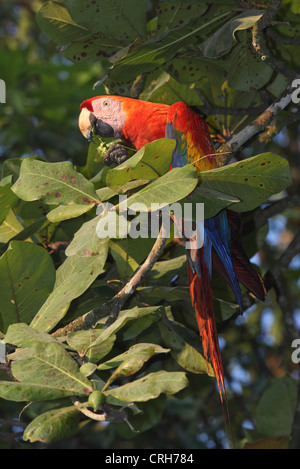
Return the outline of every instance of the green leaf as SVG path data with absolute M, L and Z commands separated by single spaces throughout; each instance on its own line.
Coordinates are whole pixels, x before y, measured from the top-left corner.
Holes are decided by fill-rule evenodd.
M 26 324 L 22 323 L 14 324 L 9 326 L 7 332 L 5 336 L 5 343 L 12 344 L 19 347 L 31 347 L 37 343 L 37 342 L 48 343 L 56 342 L 56 339 L 52 336 L 36 330 Z
M 166 322 L 160 321 L 159 326 L 160 332 L 166 346 L 170 347 L 172 355 L 180 366 L 188 371 L 195 373 L 206 373 L 210 376 L 215 376 L 211 366 L 202 355 L 201 341 L 200 337 L 180 324 L 172 321 L 168 321 Z
M 147 304 L 153 305 L 158 303 L 167 299 L 168 303 L 181 300 L 187 300 L 189 293 L 188 287 L 170 287 L 164 286 L 158 287 L 154 287 L 148 286 L 150 287 L 139 287 L 137 290 L 141 298 L 147 302 Z
M 98 370 L 105 370 L 118 367 L 126 362 L 124 361 L 135 359 L 139 362 L 143 363 L 151 358 L 154 354 L 161 353 L 168 353 L 170 349 L 165 349 L 159 345 L 146 343 L 140 343 L 132 346 L 125 352 L 99 365 L 98 366 Z M 142 368 L 140 365 L 138 369 Z
M 140 237 L 135 239 L 130 237 L 123 239 L 115 240 L 111 240 L 109 245 L 111 253 L 116 263 L 121 279 L 123 279 L 131 277 L 137 269 L 141 263 L 147 256 L 152 248 L 155 241 L 156 240 L 148 236 L 149 237 L 145 238 Z
M 142 343 L 131 346 L 127 351 L 122 354 L 117 356 L 102 364 L 98 366 L 98 370 L 104 370 L 112 368 L 116 368 L 116 369 L 109 378 L 105 386 L 105 389 L 116 379 L 121 375 L 129 376 L 136 373 L 141 369 L 145 362 L 149 360 L 153 355 L 161 353 L 168 353 L 170 349 L 165 349 L 161 346 L 154 344 Z
M 140 96 L 140 99 L 153 102 L 161 102 L 165 104 L 171 105 L 179 101 L 183 101 L 192 106 L 201 104 L 201 100 L 194 88 L 194 84 L 183 84 L 178 82 L 174 77 L 169 75 L 174 71 L 174 75 L 177 71 L 172 69 L 169 73 L 164 72 L 151 82 L 143 91 Z M 169 72 L 170 65 L 170 61 L 164 66 Z M 173 63 L 172 59 L 171 63 Z M 187 76 L 186 71 L 185 74 Z
M 86 377 L 87 377 L 93 374 L 95 371 L 97 367 L 94 363 L 88 362 L 86 363 L 84 363 L 80 368 L 80 372 Z
M 157 203 L 162 207 L 182 199 L 192 192 L 195 188 L 198 181 L 197 172 L 193 165 L 187 165 L 181 168 L 174 168 L 170 171 L 124 201 L 120 203 L 118 207 L 120 212 L 125 210 L 133 204 L 144 204 L 139 207 L 140 212 L 150 210 L 152 204 Z
M 104 36 L 102 32 L 90 34 L 88 36 L 70 43 L 62 47 L 62 55 L 71 61 L 82 64 L 92 64 L 104 58 L 110 60 L 111 56 L 118 52 L 124 45 L 123 41 Z
M 111 350 L 113 346 L 116 339 L 116 335 L 114 334 L 110 335 L 107 339 L 102 341 L 95 346 L 91 346 L 98 338 L 102 333 L 101 329 L 92 329 L 94 330 L 72 332 L 68 334 L 67 339 L 69 346 L 77 350 L 80 355 L 87 357 L 90 362 L 96 363 L 106 356 Z
M 76 255 L 67 258 L 57 271 L 57 277 L 54 289 L 31 322 L 31 326 L 36 329 L 43 332 L 48 332 L 63 318 L 67 311 L 72 300 L 78 297 L 87 290 L 92 283 L 103 270 L 104 265 L 106 261 L 108 250 L 108 244 L 104 239 L 101 253 L 95 256 L 87 257 L 83 257 Z
M 144 402 L 139 402 L 138 407 L 140 411 L 134 415 L 130 415 L 130 422 L 133 428 L 138 432 L 142 432 L 146 431 L 158 424 L 161 420 L 165 410 L 167 397 L 166 394 L 161 394 L 157 399 Z M 117 423 L 116 426 L 117 430 L 121 437 L 126 439 L 135 436 L 129 428 L 127 422 Z
M 204 218 L 206 219 L 215 216 L 218 212 L 227 207 L 232 206 L 232 204 L 237 204 L 242 201 L 233 195 L 225 194 L 219 191 L 205 187 L 201 186 L 195 188 L 195 190 L 179 203 L 184 207 L 184 203 L 189 203 L 194 205 L 200 203 L 204 204 Z M 193 210 L 193 218 L 196 219 L 195 215 L 197 214 Z
M 70 437 L 75 433 L 78 427 L 80 418 L 80 413 L 74 406 L 70 406 L 49 411 L 40 415 L 31 422 L 26 428 L 24 434 L 24 440 L 28 440 L 32 443 L 38 441 L 46 443 L 50 443 Z
M 62 52 L 65 57 L 77 63 L 93 63 L 104 57 L 109 58 L 115 54 L 119 54 L 126 45 L 125 50 L 128 50 L 130 44 L 136 40 L 139 43 L 146 38 L 146 4 L 145 0 L 141 0 L 138 4 L 133 0 L 128 0 L 126 3 L 121 0 L 115 0 L 111 4 L 104 0 L 95 0 L 85 5 L 79 2 L 72 0 L 66 0 L 65 4 L 69 10 L 60 12 L 60 17 L 70 15 L 74 24 L 68 24 L 66 28 L 66 34 L 64 37 L 64 29 L 60 28 L 60 35 L 57 35 L 57 24 L 53 23 L 53 18 L 44 18 L 43 23 L 39 21 L 40 26 L 54 41 L 64 45 Z M 83 35 L 79 29 L 79 34 L 70 41 L 67 36 L 75 34 L 76 28 L 82 28 L 86 33 Z M 39 11 L 43 13 L 45 17 L 43 9 Z
M 12 241 L 8 249 L 0 259 L 0 311 L 2 326 L 1 328 L 4 332 L 10 324 L 18 322 L 30 322 L 49 295 L 52 290 L 55 280 L 55 269 L 51 257 L 45 249 L 32 243 L 17 241 Z
M 13 226 L 16 228 L 20 225 L 20 228 L 18 228 L 16 234 L 15 231 L 11 232 L 9 236 L 9 240 L 12 241 L 16 240 L 23 241 L 30 240 L 31 235 L 37 235 L 40 231 L 48 229 L 50 222 L 48 222 L 45 216 L 43 216 L 37 219 L 21 230 L 21 224 L 19 224 L 18 220 L 11 211 L 7 218 L 5 224 L 9 219 L 13 222 L 9 225 L 11 230 Z M 19 225 L 13 225 L 15 220 Z M 47 230 L 48 234 L 50 235 L 50 230 Z M 0 234 L 1 232 L 1 227 L 0 228 Z
M 121 386 L 105 391 L 105 396 L 112 396 L 126 402 L 144 402 L 158 397 L 161 393 L 174 394 L 178 392 L 187 386 L 188 386 L 188 381 L 184 372 L 174 372 L 160 371 L 158 372 L 151 373 L 139 379 Z
M 285 377 L 276 379 L 264 393 L 256 409 L 256 423 L 258 431 L 264 436 L 289 436 L 294 419 L 297 397 L 297 383 L 291 377 Z
M 187 261 L 186 254 L 180 256 L 166 260 L 156 262 L 153 267 L 151 271 L 148 278 L 151 285 L 156 285 L 160 286 L 164 285 L 169 286 L 171 281 L 175 274 L 186 276 L 186 263 Z
M 16 205 L 18 201 L 18 197 L 13 193 L 11 189 L 12 185 L 13 184 L 9 183 L 2 186 L 0 183 L 0 224 L 4 221 L 8 214 L 11 209 Z
M 30 349 L 27 349 L 27 354 L 23 359 L 13 362 L 11 366 L 11 370 L 14 377 L 17 381 L 11 382 L 0 381 L 0 397 L 15 401 L 39 401 L 56 399 L 72 395 L 83 396 L 87 396 L 93 389 L 90 382 L 81 374 L 76 363 L 66 352 L 62 346 L 56 343 L 38 343 Z
M 98 143 L 90 142 L 86 159 L 86 164 L 83 166 L 78 168 L 83 175 L 89 180 L 96 176 L 104 168 L 103 157 L 107 151 L 109 147 L 104 142 Z
M 12 182 L 14 182 L 18 179 L 20 167 L 23 160 L 22 158 L 8 158 L 3 162 L 1 174 L 2 179 L 8 176 L 11 176 L 12 180 Z
M 71 242 L 67 248 L 65 252 L 68 257 L 75 255 L 86 257 L 96 255 L 102 252 L 104 246 L 106 250 L 106 245 L 108 242 L 108 240 L 99 238 L 96 231 L 96 228 L 101 216 L 98 216 L 82 224 L 81 228 L 75 233 L 74 238 Z
M 257 58 L 256 53 L 253 48 L 251 40 L 252 40 L 251 35 L 248 31 L 241 31 L 239 34 L 239 42 L 234 48 L 231 54 L 231 60 L 228 79 L 228 83 L 229 87 L 242 91 L 251 91 L 260 89 L 269 81 L 274 71 L 266 64 Z
M 220 28 L 207 40 L 200 46 L 201 51 L 205 57 L 216 58 L 225 55 L 232 48 L 236 41 L 235 36 L 235 31 L 251 28 L 261 17 L 263 13 L 259 10 L 253 9 L 249 9 L 244 12 L 228 21 Z
M 65 0 L 65 4 L 75 22 L 86 28 L 92 33 L 100 32 L 106 37 L 117 39 L 125 44 L 129 43 L 137 38 L 146 39 L 146 0 L 141 0 L 137 2 L 134 0 L 115 0 L 112 2 L 107 2 L 107 0 L 95 0 L 87 5 L 84 5 L 76 0 Z
M 204 78 L 209 79 L 213 79 L 216 75 L 223 76 L 226 69 L 227 64 L 225 61 L 208 59 L 203 57 L 186 55 L 181 55 L 173 58 L 171 61 L 166 63 L 163 67 L 171 76 L 177 80 L 178 92 L 182 89 L 182 84 L 193 84 L 197 83 L 197 87 Z M 197 93 L 196 93 L 191 86 L 191 92 L 198 96 L 198 102 L 201 101 Z M 190 101 L 186 100 L 187 103 L 191 105 Z M 170 83 L 173 87 L 173 83 Z
M 108 171 L 106 179 L 106 182 L 109 187 L 113 189 L 117 189 L 133 179 L 140 179 L 151 180 L 159 178 L 169 170 L 172 160 L 172 155 L 176 144 L 175 140 L 162 138 L 148 144 L 147 144 L 142 148 L 132 157 L 120 165 L 113 169 Z
M 180 1 L 170 1 L 160 1 L 157 7 L 158 18 L 157 25 L 157 30 L 164 32 L 176 28 L 180 26 L 184 23 L 188 23 L 190 20 L 194 20 L 199 17 L 205 12 L 207 8 L 207 4 L 204 4 L 193 2 L 186 4 Z
M 105 201 L 110 199 L 111 198 L 116 195 L 116 192 L 109 187 L 103 187 L 96 190 L 97 195 L 101 201 Z M 145 181 L 142 182 L 145 183 Z
M 19 221 L 12 210 L 10 210 L 0 227 L 0 242 L 2 243 L 6 243 L 9 241 L 17 235 L 22 232 L 23 228 L 23 226 Z
M 201 188 L 215 190 L 238 198 L 242 201 L 229 206 L 231 210 L 239 212 L 249 211 L 255 208 L 265 201 L 272 195 L 278 193 L 283 190 L 291 184 L 291 179 L 288 161 L 272 153 L 264 153 L 248 159 L 219 168 L 201 173 L 200 177 L 201 183 Z
M 55 223 L 65 220 L 78 217 L 83 214 L 90 210 L 94 206 L 90 205 L 85 205 L 73 204 L 71 205 L 61 205 L 57 207 L 51 211 L 47 214 L 47 218 L 50 222 Z
M 88 28 L 78 24 L 74 21 L 65 5 L 61 2 L 47 1 L 40 9 L 36 15 L 36 19 L 38 24 L 45 34 L 49 36 L 55 43 L 63 45 L 71 41 L 75 41 L 89 34 Z
M 136 337 L 142 333 L 148 328 L 156 322 L 160 320 L 160 315 L 148 314 L 150 315 L 143 316 L 127 323 L 123 330 L 119 334 L 122 338 L 122 340 L 127 341 L 134 339 L 136 342 Z M 133 307 L 135 305 L 135 301 L 133 299 L 132 303 Z M 152 306 L 149 301 L 148 305 Z M 156 307 L 156 304 L 152 305 Z
M 278 437 L 274 437 L 260 438 L 260 439 L 250 443 L 246 443 L 243 447 L 243 449 L 273 449 L 271 450 L 280 449 L 288 449 L 289 443 L 289 439 L 288 437 L 280 436 L 276 436 Z M 249 431 L 248 429 L 246 435 L 246 437 Z
M 225 12 L 210 21 L 205 21 L 197 27 L 186 25 L 173 29 L 147 41 L 130 52 L 122 59 L 116 62 L 109 75 L 112 80 L 119 81 L 124 81 L 125 76 L 127 81 L 134 78 L 143 72 L 149 72 L 157 68 L 176 55 L 180 47 L 186 46 L 194 41 L 196 35 L 205 30 L 207 30 L 222 19 L 228 17 L 231 13 Z
M 115 322 L 105 329 L 101 330 L 101 335 L 100 333 L 98 337 L 89 347 L 89 348 L 93 347 L 106 340 L 113 334 L 120 330 L 128 321 L 136 320 L 145 316 L 152 315 L 156 317 L 161 315 L 164 308 L 160 306 L 145 307 L 141 308 L 135 307 L 131 309 L 122 311 L 120 312 L 118 317 Z
M 11 189 L 22 199 L 27 201 L 40 200 L 48 204 L 59 204 L 70 205 L 75 204 L 82 205 L 94 205 L 100 202 L 95 192 L 93 184 L 85 179 L 82 175 L 74 170 L 72 163 L 68 161 L 60 163 L 48 163 L 37 160 L 27 158 L 22 162 L 19 178 Z

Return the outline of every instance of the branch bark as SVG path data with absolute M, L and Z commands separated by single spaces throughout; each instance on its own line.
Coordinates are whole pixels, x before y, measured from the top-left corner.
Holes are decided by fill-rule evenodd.
M 300 194 L 294 194 L 296 195 L 286 197 L 278 201 L 274 202 L 262 210 L 257 212 L 254 216 L 255 228 L 258 229 L 265 225 L 267 223 L 268 219 L 276 215 L 284 212 L 284 211 L 294 207 L 300 206 Z
M 243 145 L 253 137 L 265 129 L 267 125 L 271 122 L 272 118 L 278 114 L 289 105 L 292 99 L 292 94 L 294 90 L 290 84 L 282 97 L 277 101 L 269 106 L 260 116 L 256 118 L 252 124 L 247 126 L 231 138 L 227 143 L 220 146 L 217 151 L 218 166 L 223 166 L 229 163 L 234 153 L 240 149 Z
M 275 18 L 282 4 L 282 0 L 273 0 L 270 4 L 266 10 L 264 14 L 254 25 L 252 29 L 252 43 L 255 50 L 260 60 L 266 63 L 275 71 L 281 74 L 286 78 L 288 82 L 291 82 L 296 76 L 295 72 L 287 66 L 285 62 L 279 60 L 272 55 L 268 47 L 265 39 L 264 30 L 269 27 Z
M 137 288 L 142 282 L 146 276 L 151 270 L 155 263 L 159 258 L 167 240 L 167 232 L 164 225 L 162 224 L 158 237 L 150 253 L 142 265 L 139 269 L 128 282 L 112 299 L 87 313 L 84 315 L 77 318 L 66 326 L 55 331 L 52 335 L 56 338 L 64 336 L 71 332 L 88 329 L 94 327 L 99 320 L 106 316 L 109 316 L 104 326 L 107 327 L 114 322 L 117 318 L 122 306 L 129 297 L 133 295 Z

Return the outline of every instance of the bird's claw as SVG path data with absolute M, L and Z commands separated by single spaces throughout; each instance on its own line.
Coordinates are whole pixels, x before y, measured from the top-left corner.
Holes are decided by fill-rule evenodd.
M 123 145 L 119 144 L 113 144 L 108 150 L 103 160 L 104 164 L 108 166 L 114 163 L 118 164 L 119 165 L 121 164 L 128 159 L 128 155 L 127 150 Z

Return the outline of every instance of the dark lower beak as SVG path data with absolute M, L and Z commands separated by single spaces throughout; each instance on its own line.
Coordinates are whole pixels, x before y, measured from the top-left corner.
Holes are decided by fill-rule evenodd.
M 95 134 L 101 137 L 114 137 L 114 129 L 110 125 L 103 121 L 99 119 L 97 119 L 94 125 L 95 129 Z

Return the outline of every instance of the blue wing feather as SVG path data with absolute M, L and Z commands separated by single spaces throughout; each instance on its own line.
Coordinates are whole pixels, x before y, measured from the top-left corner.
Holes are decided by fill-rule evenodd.
M 234 271 L 231 255 L 231 231 L 228 223 L 226 211 L 222 211 L 213 218 L 206 219 L 204 224 L 203 245 L 203 252 L 202 261 L 205 262 L 211 277 L 212 263 L 212 249 L 215 250 L 223 265 L 227 273 L 229 281 L 239 305 L 242 311 L 242 302 L 241 293 L 238 281 Z M 167 138 L 171 138 L 176 140 L 176 146 L 173 153 L 172 162 L 172 167 L 182 167 L 188 163 L 188 148 L 185 136 L 181 131 L 176 128 L 176 115 L 175 113 L 173 121 L 166 124 L 165 134 Z M 199 265 L 199 257 L 190 251 L 188 257 L 192 270 L 196 272 L 201 279 L 201 268 Z M 197 237 L 201 236 L 199 223 L 197 229 Z

